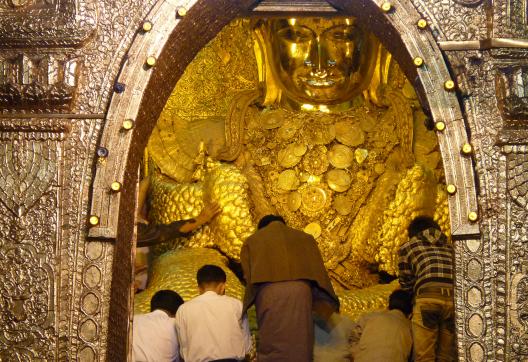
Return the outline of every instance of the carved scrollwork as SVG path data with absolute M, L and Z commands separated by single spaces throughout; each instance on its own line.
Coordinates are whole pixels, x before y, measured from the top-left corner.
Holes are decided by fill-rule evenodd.
M 88 39 L 95 30 L 97 25 L 97 12 L 94 0 L 0 0 L 0 47 L 53 46 L 76 46 Z
M 510 314 L 512 326 L 515 331 L 512 336 L 512 349 L 516 354 L 526 356 L 528 355 L 528 277 L 524 274 L 518 274 L 513 276 L 512 281 L 511 301 L 512 303 Z
M 508 178 L 507 182 L 509 195 L 510 195 L 516 204 L 523 208 L 528 209 L 528 146 L 509 146 L 507 145 L 503 147 L 503 151 L 507 154 Z
M 412 0 L 413 4 L 429 23 L 434 36 L 439 40 L 457 41 L 462 40 L 471 40 L 478 39 L 481 35 L 485 33 L 485 13 L 482 6 L 478 7 L 483 1 L 481 0 L 447 0 L 443 1 L 429 0 Z
M 59 148 L 58 144 L 63 138 L 63 132 L 39 130 L 35 132 L 28 131 L 19 133 L 11 132 L 0 133 L 0 191 L 1 199 L 5 206 L 17 216 L 23 216 L 28 210 L 49 188 L 56 176 L 59 158 L 58 154 Z M 3 124 L 0 124 L 0 131 L 4 130 Z
M 3 216 L 4 223 L 0 223 L 0 343 L 0 360 L 5 361 L 56 360 L 57 342 L 56 314 L 61 310 L 56 298 L 61 292 L 56 288 L 59 284 L 57 278 L 60 261 L 58 231 L 59 226 L 58 217 L 60 171 L 64 136 L 70 128 L 65 121 L 40 119 L 4 119 L 0 121 L 0 212 Z
M 2 326 L 0 333 L 0 360 L 5 361 L 15 360 L 20 361 L 33 360 L 38 357 L 48 360 L 54 360 L 53 344 L 48 343 L 54 339 L 53 319 L 54 285 L 53 272 L 49 263 L 43 260 L 42 256 L 36 253 L 36 249 L 28 245 L 15 244 L 4 248 L 0 248 L 0 261 L 3 267 L 0 277 L 0 307 L 2 311 L 0 315 L 0 322 Z
M 28 327 L 32 325 L 45 325 L 49 318 L 48 306 L 52 303 L 49 292 L 53 277 L 49 265 L 40 263 L 35 249 L 28 245 L 17 245 L 0 249 L 0 263 L 4 266 L 0 275 L 0 302 L 3 312 L 0 317 L 3 326 L 10 330 L 9 337 L 5 333 L 0 335 L 0 339 L 6 338 L 10 340 L 15 340 L 20 343 L 24 342 L 26 339 L 23 333 L 17 333 L 13 331 L 20 329 L 21 325 Z

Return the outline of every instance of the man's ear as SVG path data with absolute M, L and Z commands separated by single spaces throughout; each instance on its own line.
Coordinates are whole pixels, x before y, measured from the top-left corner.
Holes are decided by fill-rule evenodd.
M 225 295 L 226 282 L 225 284 L 225 282 L 218 284 L 218 294 L 221 295 Z
M 205 291 L 205 290 L 202 285 L 198 285 L 199 294 L 203 294 Z

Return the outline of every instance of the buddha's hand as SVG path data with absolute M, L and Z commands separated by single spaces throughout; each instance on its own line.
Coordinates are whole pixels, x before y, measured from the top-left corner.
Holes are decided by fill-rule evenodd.
M 196 218 L 197 224 L 198 222 L 201 226 L 202 225 L 207 223 L 222 211 L 222 210 L 219 204 L 215 202 L 211 202 L 206 204 L 200 213 Z

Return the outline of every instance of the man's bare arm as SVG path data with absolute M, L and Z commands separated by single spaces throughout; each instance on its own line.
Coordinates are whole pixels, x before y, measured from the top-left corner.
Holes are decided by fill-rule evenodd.
M 187 222 L 179 228 L 180 233 L 186 233 L 191 232 L 195 230 L 205 224 L 209 222 L 222 211 L 220 205 L 215 202 L 211 202 L 213 203 L 206 204 L 198 216 L 194 219 Z

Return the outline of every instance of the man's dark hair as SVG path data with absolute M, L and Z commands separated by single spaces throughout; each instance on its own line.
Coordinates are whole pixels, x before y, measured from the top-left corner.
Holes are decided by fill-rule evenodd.
M 261 218 L 258 224 L 258 229 L 261 229 L 265 227 L 272 222 L 277 221 L 281 222 L 284 224 L 286 223 L 283 217 L 282 217 L 278 215 L 274 215 L 270 214 L 271 215 L 267 215 Z
M 215 265 L 204 265 L 198 270 L 197 275 L 197 281 L 199 286 L 211 284 L 217 284 L 226 282 L 226 275 L 223 269 Z
M 420 216 L 412 220 L 408 228 L 408 234 L 410 238 L 414 237 L 415 236 L 419 233 L 425 230 L 430 228 L 434 228 L 438 230 L 441 230 L 440 226 L 434 220 L 434 219 L 428 216 Z
M 161 290 L 156 292 L 152 298 L 150 303 L 151 311 L 158 309 L 162 309 L 174 315 L 178 309 L 184 302 L 184 301 L 180 295 L 174 291 L 170 290 Z
M 393 310 L 396 309 L 401 311 L 407 316 L 411 315 L 412 309 L 412 296 L 409 292 L 402 290 L 395 290 L 389 297 L 389 310 Z

